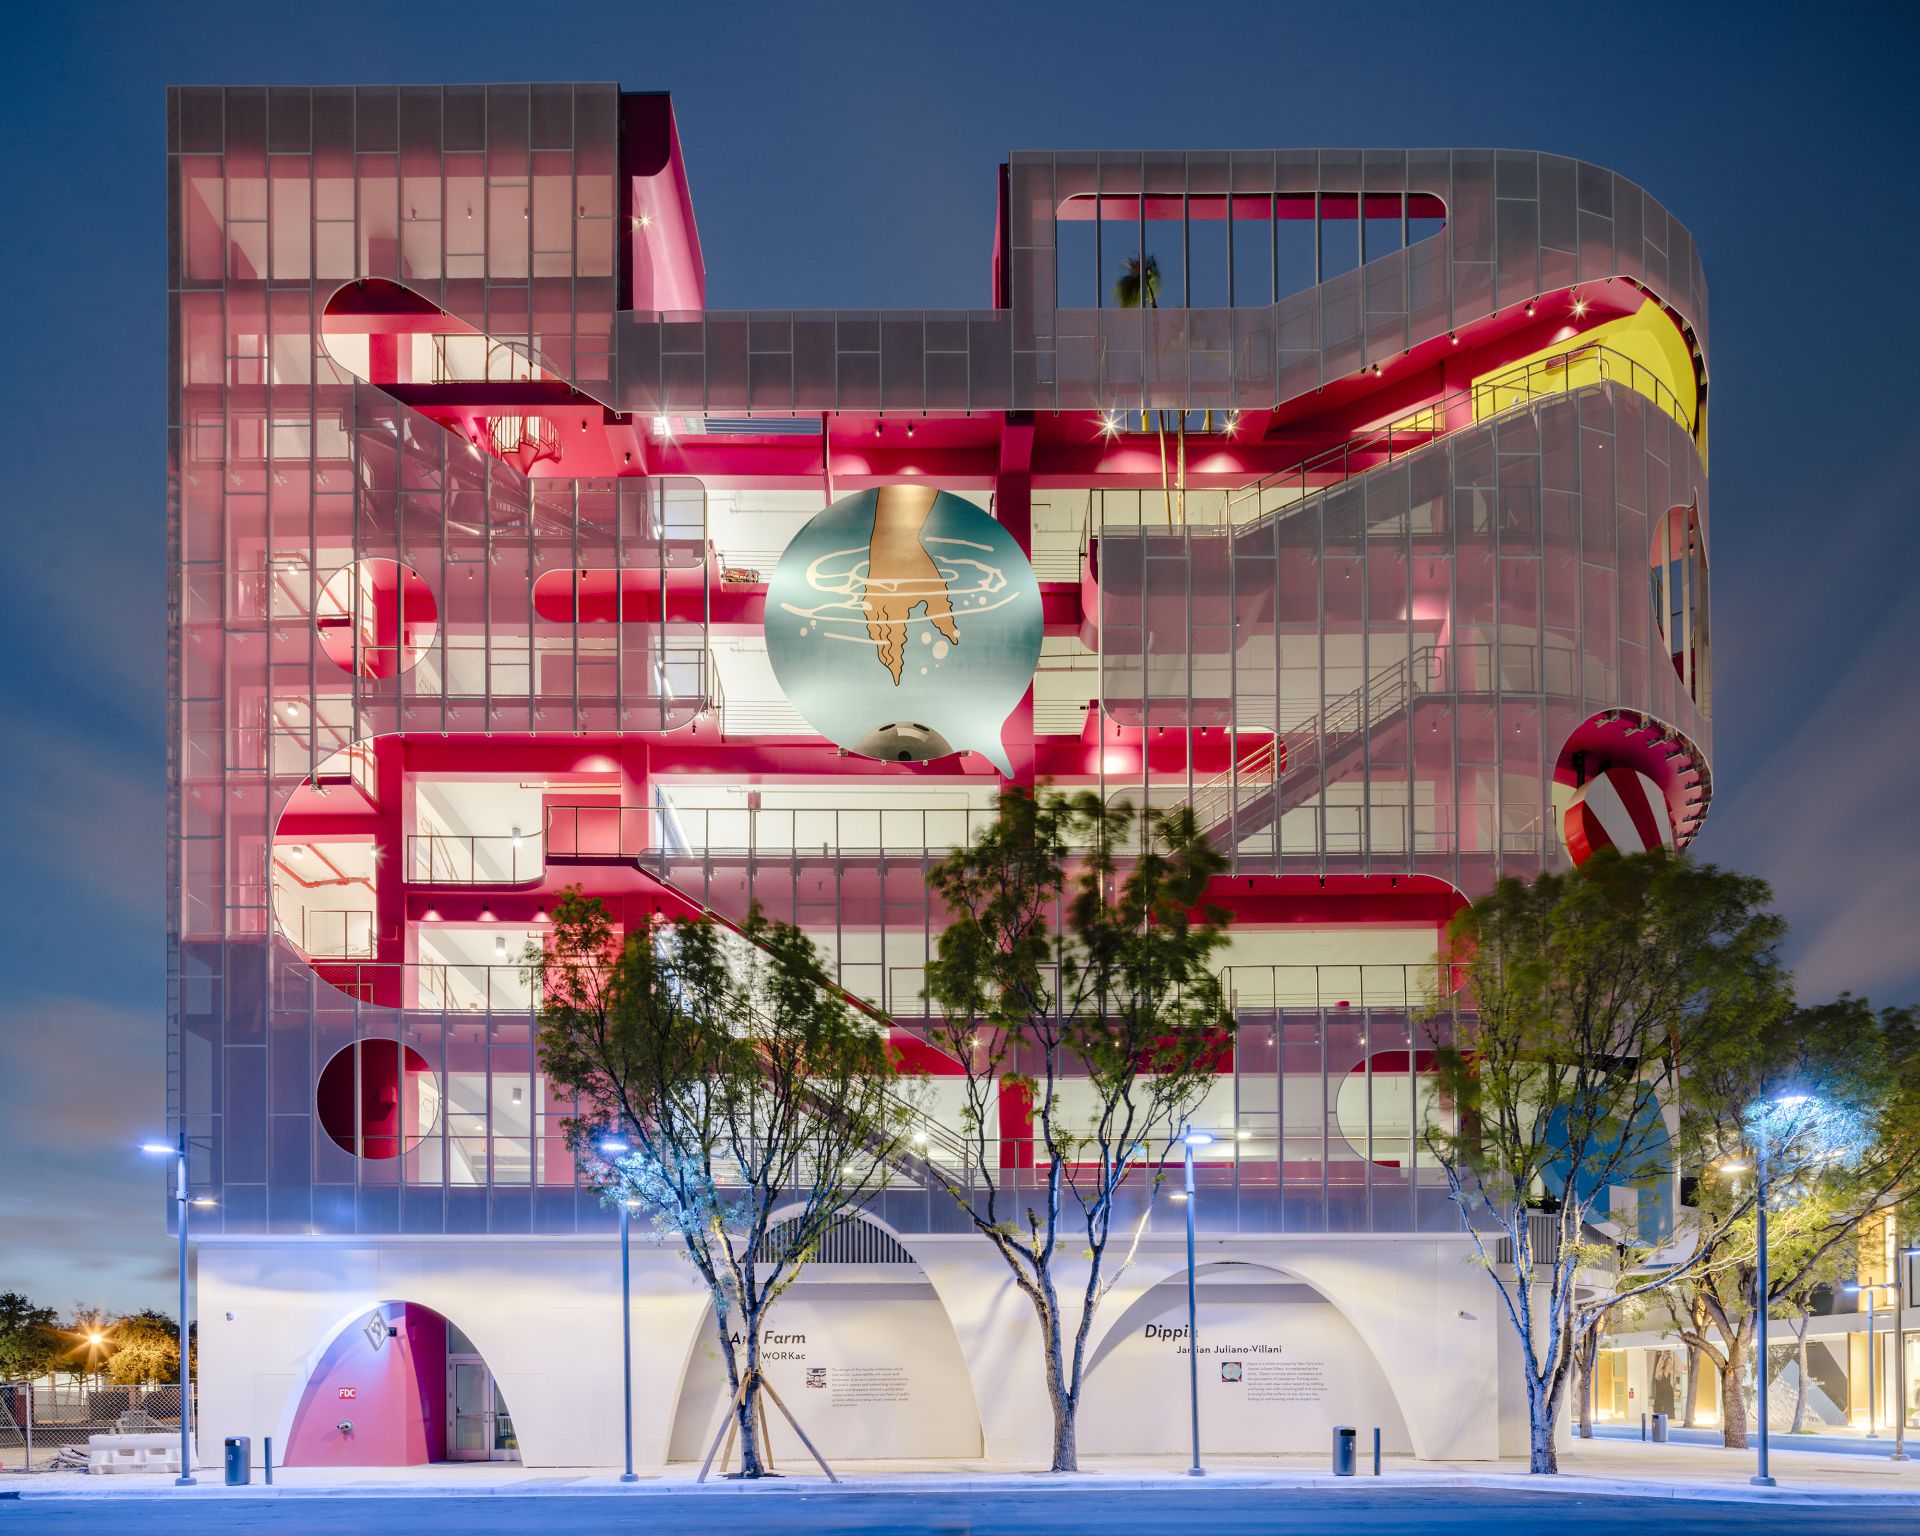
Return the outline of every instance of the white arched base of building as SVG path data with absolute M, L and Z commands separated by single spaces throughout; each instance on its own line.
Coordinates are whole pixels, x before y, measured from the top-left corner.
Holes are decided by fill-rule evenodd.
M 618 1246 L 612 1238 L 493 1238 L 224 1239 L 198 1244 L 199 1454 L 205 1462 L 229 1434 L 286 1440 L 313 1369 L 342 1330 L 386 1303 L 413 1303 L 441 1314 L 483 1355 L 512 1411 L 521 1460 L 530 1467 L 615 1467 L 622 1461 Z M 1446 1235 L 1206 1237 L 1199 1244 L 1202 1444 L 1218 1453 L 1326 1453 L 1328 1425 L 1381 1426 L 1386 1446 L 1430 1459 L 1485 1460 L 1525 1448 L 1525 1412 L 1508 1324 L 1491 1282 L 1464 1237 Z M 895 1460 L 953 1458 L 1024 1467 L 1047 1464 L 1052 1428 L 1033 1310 L 986 1241 L 971 1234 L 901 1237 L 914 1265 L 815 1266 L 773 1310 L 770 1378 L 829 1458 Z M 1078 1438 L 1082 1455 L 1186 1453 L 1185 1242 L 1147 1237 L 1096 1313 Z M 633 1255 L 634 1455 L 641 1468 L 703 1456 L 720 1413 L 724 1379 L 707 1298 L 688 1263 L 649 1236 L 636 1236 Z M 1077 1295 L 1085 1270 L 1068 1257 L 1060 1265 L 1062 1299 Z M 775 1415 L 774 1450 L 784 1460 L 799 1452 Z

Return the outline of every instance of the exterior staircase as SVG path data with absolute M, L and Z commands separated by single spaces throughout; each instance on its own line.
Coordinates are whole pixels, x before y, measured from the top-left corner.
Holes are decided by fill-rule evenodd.
M 1434 647 L 1423 647 L 1408 657 L 1373 673 L 1362 685 L 1328 702 L 1317 715 L 1298 726 L 1247 750 L 1227 771 L 1194 786 L 1189 795 L 1168 799 L 1154 793 L 1156 808 L 1191 805 L 1199 828 L 1214 845 L 1230 849 L 1248 836 L 1274 827 L 1284 814 L 1307 803 L 1328 784 L 1338 781 L 1364 760 L 1364 750 L 1371 741 L 1408 721 L 1413 707 L 1434 674 L 1439 655 Z M 1108 792 L 1112 801 L 1138 792 L 1138 785 Z

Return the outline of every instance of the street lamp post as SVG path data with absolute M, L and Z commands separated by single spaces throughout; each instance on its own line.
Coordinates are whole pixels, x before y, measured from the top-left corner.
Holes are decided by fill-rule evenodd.
M 176 1157 L 175 1199 L 177 1207 L 178 1256 L 178 1332 L 180 1415 L 181 1430 L 180 1471 L 175 1486 L 197 1486 L 193 1471 L 189 1415 L 190 1337 L 188 1311 L 188 1215 L 190 1204 L 187 1137 L 183 1128 L 174 1147 L 158 1142 L 144 1144 L 142 1150 L 151 1155 L 171 1155 Z
M 1896 1250 L 1895 1295 L 1895 1384 L 1896 1388 L 1895 1445 L 1891 1459 L 1902 1462 L 1909 1459 L 1905 1444 L 1908 1411 L 1904 1317 L 1908 1305 L 1907 1272 L 1912 1257 L 1920 1252 L 1920 1247 L 1906 1247 Z
M 1749 1480 L 1753 1486 L 1776 1487 L 1776 1479 L 1769 1474 L 1769 1366 L 1768 1315 L 1767 1154 L 1764 1135 L 1757 1139 L 1756 1161 L 1757 1254 L 1758 1259 L 1755 1307 L 1757 1315 L 1758 1437 L 1756 1474 Z
M 1210 1133 L 1183 1127 L 1181 1138 L 1184 1151 L 1184 1177 L 1186 1228 L 1188 1309 L 1189 1313 L 1188 1342 L 1190 1373 L 1190 1412 L 1192 1460 L 1188 1475 L 1197 1477 L 1205 1475 L 1201 1463 L 1198 1407 L 1197 1318 L 1195 1266 L 1195 1190 L 1193 1152 L 1196 1148 L 1211 1145 L 1215 1139 Z
M 1908 1411 L 1904 1321 L 1908 1300 L 1906 1279 L 1908 1266 L 1913 1255 L 1920 1254 L 1920 1247 L 1904 1247 L 1896 1249 L 1894 1278 L 1891 1284 L 1894 1294 L 1894 1329 L 1895 1443 L 1890 1459 L 1901 1462 L 1909 1459 L 1905 1444 Z
M 1853 1285 L 1846 1288 L 1865 1294 L 1867 1303 L 1868 1329 L 1867 1349 L 1869 1413 L 1868 1438 L 1877 1438 L 1877 1387 L 1875 1350 L 1876 1344 L 1876 1293 L 1879 1287 L 1874 1285 Z
M 1757 1471 L 1750 1481 L 1751 1485 L 1767 1487 L 1777 1486 L 1770 1473 L 1769 1412 L 1769 1348 L 1768 1325 L 1769 1297 L 1767 1211 L 1768 1152 L 1771 1128 L 1762 1122 L 1753 1137 L 1755 1151 L 1757 1272 L 1754 1302 L 1757 1319 L 1757 1410 L 1758 1422 Z M 1778 1095 L 1758 1106 L 1770 1110 L 1801 1108 L 1809 1103 L 1812 1096 L 1801 1092 Z M 1740 1166 L 1737 1162 L 1721 1166 L 1733 1169 Z
M 1868 1284 L 1849 1282 L 1841 1288 L 1851 1293 L 1866 1295 L 1868 1314 L 1869 1438 L 1877 1437 L 1878 1390 L 1876 1376 L 1877 1362 L 1876 1295 L 1879 1289 L 1890 1289 L 1894 1293 L 1895 1413 L 1895 1444 L 1890 1460 L 1906 1460 L 1905 1435 L 1907 1410 L 1904 1359 L 1904 1313 L 1906 1301 L 1903 1273 L 1897 1270 L 1894 1281 Z M 1898 1254 L 1897 1262 L 1903 1269 L 1908 1255 L 1919 1250 L 1905 1249 Z
M 621 1299 L 623 1386 L 624 1468 L 620 1481 L 626 1484 L 637 1481 L 633 1463 L 631 1328 L 630 1287 L 630 1223 L 629 1204 L 622 1190 L 618 1199 L 621 1260 Z M 630 1151 L 630 1143 L 618 1136 L 602 1137 L 598 1145 L 599 1152 L 611 1159 Z

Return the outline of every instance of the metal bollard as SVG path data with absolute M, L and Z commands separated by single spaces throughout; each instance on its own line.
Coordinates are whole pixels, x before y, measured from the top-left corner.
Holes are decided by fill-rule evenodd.
M 1373 1430 L 1373 1476 L 1377 1477 L 1381 1476 L 1382 1442 L 1382 1433 L 1380 1427 L 1375 1426 Z
M 1640 1434 L 1640 1438 L 1643 1443 L 1648 1440 L 1648 1426 L 1647 1415 L 1643 1412 L 1641 1416 Z
M 265 1484 L 271 1486 L 273 1481 L 272 1442 L 271 1436 L 263 1439 L 263 1454 L 264 1477 Z

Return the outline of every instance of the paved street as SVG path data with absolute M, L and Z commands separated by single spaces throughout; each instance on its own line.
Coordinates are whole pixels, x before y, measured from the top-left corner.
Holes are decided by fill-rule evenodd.
M 1317 1490 L 1202 1488 L 1151 1492 L 1084 1489 L 1072 1493 L 790 1494 L 757 1497 L 746 1507 L 738 1490 L 680 1491 L 665 1497 L 580 1496 L 408 1498 L 403 1504 L 346 1497 L 268 1500 L 143 1500 L 136 1506 L 93 1499 L 28 1499 L 0 1504 L 0 1524 L 10 1536 L 95 1532 L 136 1519 L 142 1536 L 195 1536 L 199 1533 L 343 1533 L 404 1526 L 411 1536 L 521 1534 L 536 1526 L 544 1536 L 618 1531 L 660 1536 L 706 1536 L 723 1524 L 783 1533 L 850 1532 L 937 1536 L 1029 1536 L 1039 1528 L 1061 1536 L 1162 1536 L 1171 1528 L 1202 1525 L 1242 1536 L 1332 1536 L 1336 1533 L 1470 1533 L 1476 1536 L 1537 1536 L 1544 1521 L 1576 1526 L 1582 1536 L 1648 1536 L 1685 1527 L 1798 1536 L 1865 1536 L 1913 1530 L 1912 1509 L 1702 1502 L 1542 1493 L 1352 1488 Z

